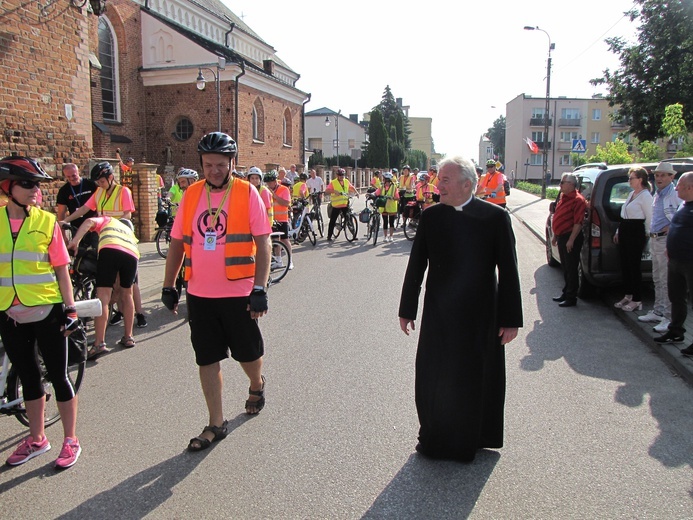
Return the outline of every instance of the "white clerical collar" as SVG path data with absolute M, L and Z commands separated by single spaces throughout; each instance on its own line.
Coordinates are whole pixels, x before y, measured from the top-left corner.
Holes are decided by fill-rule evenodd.
M 474 197 L 470 197 L 467 201 L 462 204 L 458 206 L 452 206 L 454 207 L 456 211 L 463 211 L 464 206 L 465 206 L 470 203 L 473 198 Z

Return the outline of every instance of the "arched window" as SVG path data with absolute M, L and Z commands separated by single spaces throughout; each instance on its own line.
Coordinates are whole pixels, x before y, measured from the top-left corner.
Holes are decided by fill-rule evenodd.
M 283 144 L 286 146 L 292 146 L 292 134 L 291 115 L 291 111 L 287 108 L 284 113 L 283 122 Z
M 120 121 L 119 93 L 118 70 L 117 40 L 111 24 L 106 17 L 101 16 L 98 23 L 99 59 L 102 67 L 100 72 L 103 120 Z
M 252 111 L 252 137 L 254 140 L 258 140 L 258 115 L 255 106 L 253 106 Z
M 253 140 L 257 141 L 264 142 L 264 108 L 260 99 L 261 98 L 257 98 L 253 104 L 252 113 L 252 130 Z

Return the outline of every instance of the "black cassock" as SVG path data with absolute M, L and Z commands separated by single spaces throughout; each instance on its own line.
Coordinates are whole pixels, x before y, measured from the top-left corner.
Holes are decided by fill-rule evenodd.
M 499 327 L 522 327 L 522 307 L 514 237 L 509 214 L 498 206 L 474 198 L 460 211 L 449 205 L 438 204 L 427 209 L 422 213 L 402 288 L 399 317 L 416 320 L 420 289 L 427 269 L 428 270 L 416 361 L 415 395 L 420 425 L 418 451 L 433 457 L 471 461 L 479 448 L 502 448 L 505 387 L 505 351 L 498 336 Z

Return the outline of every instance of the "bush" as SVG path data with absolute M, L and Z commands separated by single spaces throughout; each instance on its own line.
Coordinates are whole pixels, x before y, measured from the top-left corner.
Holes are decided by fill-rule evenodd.
M 541 185 L 525 181 L 519 181 L 515 183 L 515 188 L 535 195 L 540 196 L 541 194 Z M 547 187 L 546 194 L 546 199 L 555 199 L 559 193 L 559 189 L 555 188 Z

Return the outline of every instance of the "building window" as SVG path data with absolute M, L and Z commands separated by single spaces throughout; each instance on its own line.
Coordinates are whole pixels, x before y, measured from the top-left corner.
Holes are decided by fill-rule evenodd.
M 543 165 L 543 155 L 541 154 L 531 154 L 530 157 L 530 165 L 536 166 L 539 165 Z
M 255 107 L 253 105 L 251 118 L 252 120 L 252 137 L 254 140 L 258 140 L 258 117 L 257 112 Z
M 192 122 L 187 118 L 183 117 L 176 123 L 176 127 L 173 135 L 175 139 L 181 141 L 185 141 L 191 138 L 194 132 L 194 128 Z
M 580 114 L 579 109 L 568 108 L 564 108 L 562 109 L 561 110 L 561 119 L 580 119 Z
M 592 132 L 591 137 L 591 143 L 596 144 L 600 143 L 600 133 L 598 132 Z
M 559 164 L 563 166 L 568 166 L 572 165 L 572 162 L 571 157 L 569 154 L 565 154 L 560 157 L 560 161 Z
M 542 119 L 544 118 L 545 108 L 533 108 L 532 110 L 532 114 L 531 118 L 534 119 Z
M 308 141 L 308 149 L 311 150 L 315 151 L 317 150 L 322 151 L 323 147 L 322 140 L 322 138 L 309 138 Z
M 118 78 L 118 66 L 117 45 L 115 33 L 110 23 L 104 16 L 99 17 L 98 28 L 98 38 L 99 60 L 101 64 L 100 76 L 101 88 L 103 120 L 120 121 Z
M 572 142 L 573 139 L 578 139 L 578 132 L 576 132 L 564 131 L 560 132 L 560 141 L 563 142 Z
M 544 133 L 541 131 L 535 131 L 533 132 L 532 133 L 531 140 L 535 142 L 536 143 L 541 143 L 545 142 L 543 137 Z
M 251 119 L 252 119 L 252 132 L 253 140 L 257 141 L 264 142 L 264 108 L 260 99 L 258 97 L 253 104 Z
M 601 120 L 602 116 L 601 109 L 593 109 L 592 112 L 592 119 L 596 121 Z
M 292 146 L 292 134 L 291 115 L 290 110 L 287 108 L 284 113 L 283 122 L 283 144 L 287 146 Z

